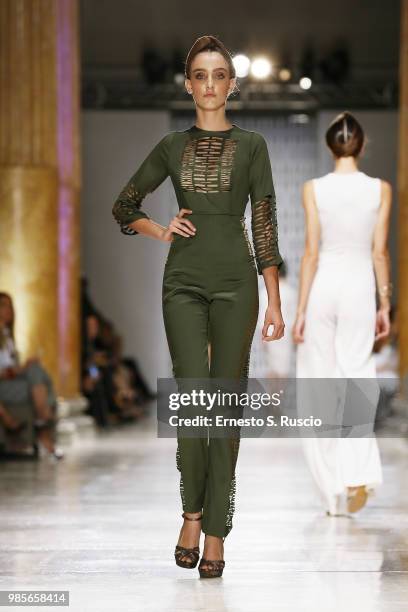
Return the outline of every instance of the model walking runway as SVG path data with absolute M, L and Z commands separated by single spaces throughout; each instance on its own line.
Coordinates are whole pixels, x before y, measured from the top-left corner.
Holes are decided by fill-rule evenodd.
M 172 132 L 164 136 L 143 162 L 118 197 L 112 209 L 123 233 L 133 235 L 144 229 L 150 236 L 171 242 L 163 276 L 162 295 L 163 317 L 175 378 L 200 380 L 221 378 L 239 380 L 248 378 L 250 350 L 258 316 L 259 303 L 257 275 L 265 274 L 270 300 L 265 315 L 264 337 L 274 340 L 282 336 L 284 326 L 280 310 L 277 269 L 284 263 L 279 252 L 275 194 L 267 145 L 261 134 L 240 128 L 236 123 L 225 127 L 225 100 L 235 85 L 235 71 L 230 56 L 221 43 L 212 37 L 201 37 L 193 46 L 186 61 L 186 88 L 196 98 L 198 119 L 214 124 L 216 116 L 220 128 L 209 129 L 194 124 L 188 130 Z M 198 546 L 187 543 L 199 541 L 200 529 L 206 534 L 207 548 L 199 566 L 201 577 L 219 577 L 224 567 L 221 544 L 232 528 L 235 488 L 235 472 L 240 438 L 223 437 L 187 438 L 178 428 L 177 466 L 180 471 L 180 490 L 185 522 L 175 554 L 177 564 L 187 568 L 196 567 L 199 554 Z M 167 229 L 157 226 L 141 208 L 142 200 L 167 178 L 171 177 L 180 210 Z M 251 201 L 254 254 L 243 219 L 249 196 Z M 267 336 L 270 324 L 274 327 L 273 335 Z
M 355 161 L 357 143 L 363 144 L 359 125 L 352 116 L 347 115 L 339 117 L 331 128 L 340 147 L 346 147 L 336 159 L 347 161 L 348 167 L 338 165 L 337 170 L 306 184 L 306 206 L 309 222 L 308 250 L 314 256 L 319 231 L 321 240 L 314 277 L 310 287 L 304 318 L 300 317 L 295 328 L 295 340 L 301 339 L 297 349 L 297 378 L 376 378 L 376 372 L 373 346 L 377 330 L 388 334 L 389 327 L 387 294 L 384 295 L 377 326 L 376 301 L 376 282 L 373 258 L 385 248 L 387 223 L 385 213 L 380 214 L 381 206 L 388 208 L 388 200 L 383 193 L 382 180 L 368 176 L 356 168 Z M 337 513 L 342 494 L 346 493 L 348 488 L 374 488 L 382 482 L 381 463 L 375 436 L 347 438 L 303 438 L 305 453 L 309 467 L 323 497 L 326 508 L 332 515 Z M 305 302 L 307 273 L 304 265 L 299 311 Z M 388 282 L 388 271 L 376 267 L 380 287 Z M 304 325 L 304 336 L 299 335 L 300 326 Z M 331 144 L 331 131 L 327 138 Z

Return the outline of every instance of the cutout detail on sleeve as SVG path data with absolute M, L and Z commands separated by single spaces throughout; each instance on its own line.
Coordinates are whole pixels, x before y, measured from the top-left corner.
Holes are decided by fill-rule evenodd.
M 135 187 L 132 181 L 130 181 L 121 192 L 118 197 L 113 207 L 113 215 L 120 226 L 121 232 L 127 235 L 135 235 L 139 232 L 131 228 L 130 228 L 128 224 L 136 220 L 135 215 L 140 218 L 148 216 L 140 210 L 143 199 L 142 195 Z
M 252 208 L 252 232 L 258 271 L 260 275 L 264 268 L 275 265 L 279 267 L 283 261 L 278 248 L 278 232 L 277 223 L 276 204 L 275 197 L 269 195 L 260 200 L 255 202 Z

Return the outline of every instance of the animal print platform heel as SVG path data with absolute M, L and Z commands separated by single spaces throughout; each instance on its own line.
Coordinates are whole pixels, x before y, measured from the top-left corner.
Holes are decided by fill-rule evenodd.
M 199 558 L 200 551 L 198 546 L 192 548 L 188 548 L 178 545 L 176 545 L 174 554 L 176 563 L 179 566 L 185 568 L 195 568 L 198 562 Z M 182 512 L 182 517 L 188 520 L 202 520 L 202 514 L 199 516 L 194 518 L 186 516 L 186 512 Z
M 214 578 L 222 576 L 225 565 L 225 561 L 220 559 L 216 560 L 209 560 L 202 557 L 199 564 L 198 568 L 201 578 Z

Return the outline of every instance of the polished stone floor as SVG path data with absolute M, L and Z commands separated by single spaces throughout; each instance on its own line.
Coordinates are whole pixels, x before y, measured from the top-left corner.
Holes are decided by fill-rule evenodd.
M 0 569 L 0 590 L 55 589 L 70 590 L 70 610 L 77 612 L 133 611 L 160 612 L 180 610 L 238 612 L 284 611 L 399 612 L 408 609 L 408 492 L 407 481 L 408 441 L 394 438 L 380 440 L 386 482 L 362 512 L 352 518 L 329 518 L 323 513 L 308 474 L 296 439 L 243 439 L 237 468 L 238 481 L 234 527 L 225 544 L 226 566 L 222 580 L 199 580 L 197 570 L 178 569 L 173 560 L 173 550 L 181 523 L 178 478 L 175 463 L 175 440 L 156 438 L 153 416 L 139 424 L 92 436 L 82 436 L 67 448 L 67 458 L 61 463 L 8 462 L 0 464 L 0 482 L 2 502 Z

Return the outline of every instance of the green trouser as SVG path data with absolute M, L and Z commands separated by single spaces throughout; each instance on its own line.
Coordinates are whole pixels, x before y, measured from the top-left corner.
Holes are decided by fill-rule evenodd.
M 257 321 L 259 304 L 257 273 L 240 218 L 234 215 L 207 215 L 195 213 L 188 216 L 197 229 L 197 235 L 190 239 L 175 233 L 169 252 L 163 276 L 163 317 L 175 378 L 190 379 L 246 379 L 248 375 L 250 349 Z M 238 437 L 183 437 L 178 429 L 177 466 L 180 472 L 180 488 L 183 511 L 191 513 L 203 511 L 202 528 L 204 533 L 224 538 L 231 531 L 236 488 L 235 471 L 240 441 Z M 207 353 L 210 343 L 210 361 Z

